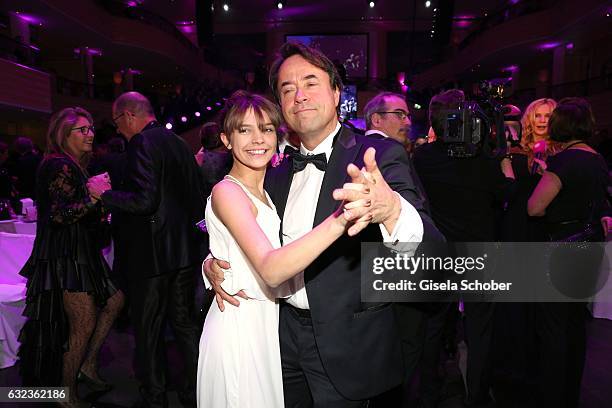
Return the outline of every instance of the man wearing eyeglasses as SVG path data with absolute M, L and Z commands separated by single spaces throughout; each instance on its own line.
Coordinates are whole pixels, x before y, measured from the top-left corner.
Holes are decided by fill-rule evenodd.
M 119 264 L 120 271 L 127 276 L 136 343 L 137 376 L 141 383 L 140 399 L 135 406 L 164 408 L 168 407 L 164 329 L 166 319 L 171 324 L 184 361 L 183 384 L 178 388 L 179 399 L 185 407 L 195 406 L 195 385 L 200 331 L 194 319 L 195 266 L 200 262 L 199 244 L 200 236 L 194 224 L 203 218 L 204 208 L 199 171 L 191 150 L 181 138 L 157 122 L 151 105 L 147 98 L 136 92 L 129 92 L 120 96 L 113 104 L 113 120 L 118 131 L 128 139 L 127 164 L 123 186 L 112 188 L 102 180 L 92 178 L 88 184 L 91 195 L 99 198 L 106 207 L 117 212 L 119 216 L 114 268 Z
M 375 406 L 407 406 L 411 393 L 410 388 L 412 380 L 411 373 L 415 372 L 422 351 L 424 332 L 424 321 L 425 315 L 422 309 L 411 304 L 397 303 L 393 305 L 400 334 L 402 354 L 404 365 L 404 374 L 401 386 L 394 389 L 380 396 L 375 402 Z M 366 122 L 366 136 L 381 139 L 391 139 L 398 142 L 405 147 L 408 141 L 411 123 L 411 117 L 404 96 L 390 92 L 381 92 L 369 101 L 364 108 L 364 114 Z M 415 190 L 424 202 L 426 202 L 423 188 L 414 168 L 411 159 L 408 163 L 409 172 L 405 178 L 413 180 Z
M 407 142 L 411 124 L 411 118 L 404 96 L 389 92 L 383 92 L 378 94 L 368 102 L 364 109 L 364 113 L 367 129 L 366 136 L 376 135 L 393 139 L 399 142 L 404 146 Z

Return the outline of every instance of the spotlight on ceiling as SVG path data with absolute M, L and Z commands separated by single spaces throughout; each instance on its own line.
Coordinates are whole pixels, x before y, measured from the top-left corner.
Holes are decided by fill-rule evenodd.
M 182 116 L 181 119 L 181 121 L 184 123 L 188 121 L 186 120 L 188 120 L 186 116 Z
M 431 0 L 430 2 L 429 0 L 425 2 L 425 7 L 428 8 L 431 6 Z
M 195 112 L 195 117 L 200 117 L 201 115 L 202 114 L 198 111 Z
M 224 3 L 222 7 L 225 12 L 228 12 L 230 7 L 229 8 L 229 4 L 228 3 Z
M 376 4 L 376 2 L 374 1 L 369 1 L 369 6 L 370 8 L 374 8 Z
M 166 123 L 165 127 L 167 128 L 165 129 L 171 130 L 173 127 L 172 123 L 168 122 L 169 123 Z
M 282 1 L 278 1 L 277 3 L 277 7 L 280 11 L 281 10 L 284 8 L 284 3 L 286 2 Z

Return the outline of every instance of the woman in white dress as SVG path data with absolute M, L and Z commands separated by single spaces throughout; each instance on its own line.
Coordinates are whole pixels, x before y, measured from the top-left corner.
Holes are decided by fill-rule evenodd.
M 288 294 L 283 287 L 284 282 L 306 268 L 312 262 L 330 245 L 345 232 L 347 222 L 340 209 L 303 237 L 283 247 L 279 241 L 280 221 L 273 203 L 263 187 L 266 168 L 276 151 L 277 139 L 276 131 L 281 123 L 281 115 L 275 105 L 263 97 L 238 90 L 227 100 L 221 120 L 223 142 L 233 154 L 234 164 L 228 176 L 214 187 L 206 209 L 206 222 L 210 238 L 210 251 L 215 258 L 229 262 L 232 270 L 226 271 L 222 288 L 232 295 L 242 290 L 248 298 L 237 307 L 226 308 L 222 312 L 214 301 L 206 318 L 200 344 L 197 397 L 199 407 L 279 408 L 284 407 L 278 326 L 279 307 L 276 299 Z

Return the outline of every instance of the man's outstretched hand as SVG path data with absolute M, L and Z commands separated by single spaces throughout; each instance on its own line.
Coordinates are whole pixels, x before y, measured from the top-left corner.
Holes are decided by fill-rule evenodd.
M 218 306 L 221 311 L 224 311 L 224 301 L 238 307 L 240 303 L 236 297 L 240 297 L 244 299 L 248 299 L 245 293 L 241 290 L 234 296 L 227 293 L 221 286 L 221 284 L 224 280 L 224 273 L 223 269 L 229 269 L 231 265 L 227 262 L 213 258 L 210 258 L 205 261 L 202 267 L 203 271 L 210 283 L 215 293 L 215 298 L 217 302 Z
M 346 171 L 351 178 L 351 183 L 345 183 L 342 189 L 336 189 L 333 193 L 334 199 L 347 201 L 344 206 L 346 219 L 355 223 L 347 230 L 350 236 L 356 235 L 370 223 L 382 223 L 390 234 L 400 216 L 401 204 L 398 196 L 388 185 L 378 167 L 375 157 L 376 150 L 370 146 L 364 154 L 364 161 L 365 167 L 361 170 L 353 164 L 349 164 Z

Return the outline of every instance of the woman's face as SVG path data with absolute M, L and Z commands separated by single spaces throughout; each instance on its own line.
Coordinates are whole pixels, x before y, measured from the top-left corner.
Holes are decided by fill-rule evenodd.
M 262 112 L 263 116 L 262 123 L 258 123 L 254 110 L 251 107 L 245 114 L 239 127 L 233 131 L 228 140 L 228 136 L 222 133 L 222 139 L 227 146 L 231 149 L 234 159 L 246 166 L 252 169 L 265 169 L 276 151 L 277 140 L 276 129 L 265 112 Z
M 548 104 L 542 104 L 535 109 L 532 125 L 534 134 L 536 140 L 548 138 L 548 122 L 552 112 L 551 106 Z
M 93 148 L 94 133 L 92 124 L 85 117 L 79 116 L 77 121 L 72 128 L 65 141 L 65 149 L 71 154 L 77 157 L 81 157 L 85 153 L 91 152 Z

